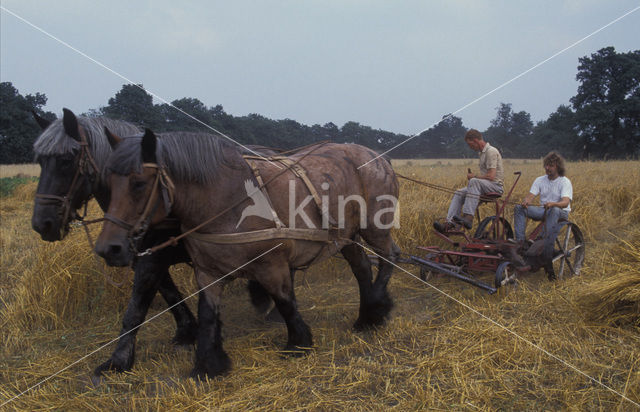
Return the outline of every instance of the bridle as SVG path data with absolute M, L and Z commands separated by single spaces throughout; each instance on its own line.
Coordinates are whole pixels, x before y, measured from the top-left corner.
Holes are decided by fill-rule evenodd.
M 155 177 L 143 210 L 135 223 L 131 224 L 106 212 L 103 219 L 109 221 L 126 230 L 131 250 L 138 255 L 137 245 L 144 236 L 149 228 L 151 220 L 160 205 L 160 201 L 164 203 L 165 213 L 168 215 L 173 204 L 175 187 L 164 167 L 155 163 L 143 163 L 141 167 L 156 169 Z M 159 190 L 162 196 L 157 196 Z
M 61 237 L 63 237 L 68 227 L 69 223 L 73 220 L 83 220 L 87 212 L 87 205 L 92 196 L 83 201 L 85 208 L 83 216 L 75 216 L 71 219 L 72 207 L 71 202 L 76 193 L 79 189 L 81 184 L 80 176 L 87 176 L 91 182 L 99 172 L 97 165 L 89 150 L 89 146 L 84 129 L 78 128 L 80 139 L 80 150 L 77 168 L 66 196 L 59 196 L 51 194 L 45 194 L 35 193 L 35 202 L 44 205 L 55 205 L 59 207 L 58 213 L 62 216 L 61 233 Z

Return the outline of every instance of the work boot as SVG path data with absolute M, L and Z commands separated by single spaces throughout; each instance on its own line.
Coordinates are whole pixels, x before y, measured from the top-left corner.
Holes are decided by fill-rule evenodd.
M 544 267 L 544 269 L 547 275 L 549 281 L 555 281 L 557 278 L 555 271 L 553 267 L 553 263 L 547 263 Z
M 448 222 L 445 222 L 444 224 L 437 221 L 433 223 L 433 225 L 434 229 L 443 234 L 445 234 L 454 229 L 455 227 L 452 223 Z
M 464 213 L 463 218 L 457 217 L 459 216 L 454 216 L 453 219 L 455 222 L 460 224 L 467 229 L 471 229 L 473 225 L 473 215 L 465 214 Z

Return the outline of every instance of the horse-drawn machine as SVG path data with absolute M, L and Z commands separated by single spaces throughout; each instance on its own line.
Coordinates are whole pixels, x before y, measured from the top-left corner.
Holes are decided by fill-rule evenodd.
M 493 293 L 497 292 L 498 288 L 515 282 L 517 275 L 539 270 L 542 265 L 542 254 L 544 243 L 544 219 L 528 234 L 526 242 L 519 244 L 513 241 L 513 230 L 505 216 L 505 209 L 521 174 L 516 172 L 516 179 L 505 198 L 498 193 L 492 193 L 481 196 L 480 204 L 494 203 L 496 214 L 480 219 L 479 207 L 475 214 L 479 223 L 474 235 L 470 237 L 464 230 L 456 230 L 443 233 L 433 230 L 436 235 L 450 244 L 450 248 L 444 249 L 438 246 L 417 246 L 423 252 L 420 256 L 412 255 L 402 261 L 420 266 L 420 277 L 424 282 L 435 273 L 446 275 L 471 284 Z M 582 232 L 576 224 L 562 219 L 559 223 L 561 228 L 555 240 L 554 250 L 552 258 L 554 273 L 557 278 L 579 275 L 585 254 L 585 247 Z M 478 279 L 477 274 L 494 273 L 493 286 Z
M 360 145 L 319 143 L 287 153 L 247 153 L 215 136 L 198 133 L 166 133 L 158 139 L 150 129 L 143 132 L 127 122 L 96 118 L 78 118 L 66 108 L 64 118 L 51 123 L 36 117 L 44 131 L 34 146 L 42 169 L 31 223 L 44 240 L 55 241 L 65 237 L 70 221 L 83 218 L 75 212 L 95 196 L 106 217 L 85 223 L 105 222 L 95 249 L 112 266 L 134 265 L 134 287 L 114 354 L 94 370 L 96 380 L 107 370 L 126 371 L 133 366 L 136 330 L 142 325 L 153 296 L 159 291 L 168 303 L 178 326 L 174 342 L 198 344 L 192 377 L 215 376 L 229 369 L 229 358 L 223 350 L 219 306 L 224 282 L 240 275 L 255 283 L 251 301 L 274 302 L 288 327 L 287 352 L 302 353 L 313 346 L 310 328 L 301 318 L 293 291 L 293 273 L 339 252 L 349 263 L 359 285 L 360 305 L 354 328 L 363 329 L 383 324 L 393 306 L 387 287 L 393 271 L 393 261 L 418 265 L 424 281 L 433 273 L 448 275 L 495 293 L 499 287 L 513 282 L 517 275 L 540 268 L 535 259 L 543 247 L 542 223 L 528 236 L 532 244 L 518 245 L 509 240 L 514 235 L 504 213 L 518 178 L 504 200 L 499 194 L 482 196 L 481 202 L 495 204 L 495 214 L 481 219 L 473 237 L 460 229 L 438 234 L 451 247 L 421 246 L 422 255 L 403 258 L 392 237 L 399 185 L 390 163 L 371 150 Z M 563 222 L 553 259 L 557 276 L 578 275 L 584 258 L 584 242 L 580 229 L 569 221 Z M 172 264 L 192 261 L 200 289 L 197 323 L 171 279 L 168 269 Z M 375 279 L 361 239 L 379 255 Z M 476 278 L 483 271 L 496 274 L 493 286 Z M 109 127 L 128 138 L 121 138 L 105 128 Z M 328 210 L 339 210 L 332 217 Z

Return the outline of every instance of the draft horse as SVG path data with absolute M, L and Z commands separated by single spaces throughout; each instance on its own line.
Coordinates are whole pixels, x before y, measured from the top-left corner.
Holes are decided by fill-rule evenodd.
M 34 113 L 34 118 L 43 131 L 34 144 L 34 150 L 41 169 L 32 218 L 32 228 L 40 234 L 43 240 L 51 242 L 61 240 L 68 234 L 70 222 L 82 218 L 77 213 L 91 198 L 95 198 L 103 211 L 107 211 L 111 196 L 109 187 L 103 176 L 102 171 L 112 150 L 105 134 L 105 127 L 124 135 L 140 133 L 140 129 L 131 123 L 100 117 L 76 117 L 72 111 L 65 108 L 63 118 L 51 122 Z M 134 363 L 137 328 L 144 320 L 155 294 L 159 292 L 170 307 L 178 328 L 172 340 L 177 345 L 195 344 L 197 332 L 197 321 L 185 303 L 179 303 L 183 298 L 169 275 L 169 266 L 190 261 L 183 242 L 178 242 L 175 246 L 159 254 L 133 259 L 134 281 L 132 293 L 123 319 L 120 339 L 110 358 L 95 369 L 94 376 L 98 377 L 106 370 L 124 371 L 130 370 Z M 164 227 L 157 226 L 147 232 L 140 242 L 139 247 L 147 248 L 179 234 L 179 226 L 176 221 L 172 225 L 165 222 Z M 254 305 L 264 307 L 270 305 L 265 300 L 266 292 L 253 283 L 249 288 Z M 275 153 L 266 148 L 254 148 L 266 154 Z
M 256 280 L 272 297 L 287 326 L 288 337 L 285 352 L 302 354 L 313 346 L 311 331 L 299 314 L 293 288 L 293 273 L 296 269 L 309 266 L 340 251 L 349 263 L 358 283 L 360 294 L 359 316 L 353 327 L 361 329 L 382 325 L 393 306 L 387 290 L 397 250 L 391 236 L 398 190 L 398 182 L 391 165 L 370 149 L 354 144 L 324 144 L 301 150 L 281 161 L 246 160 L 236 147 L 217 137 L 166 133 L 158 138 L 148 129 L 143 136 L 124 138 L 109 134 L 114 150 L 107 163 L 106 172 L 111 192 L 111 201 L 95 250 L 111 265 L 125 265 L 133 256 L 129 239 L 134 234 L 161 221 L 169 212 L 181 222 L 185 245 L 194 264 L 197 282 L 204 294 L 198 305 L 199 324 L 195 364 L 190 376 L 198 378 L 222 374 L 230 368 L 230 361 L 223 348 L 219 307 L 224 283 L 237 276 Z M 257 205 L 244 187 L 262 188 L 273 213 L 272 219 L 266 218 L 270 213 L 248 216 L 242 212 Z M 360 237 L 380 255 L 378 275 L 374 281 L 370 262 L 365 251 L 357 242 Z M 357 168 L 370 160 L 369 166 Z

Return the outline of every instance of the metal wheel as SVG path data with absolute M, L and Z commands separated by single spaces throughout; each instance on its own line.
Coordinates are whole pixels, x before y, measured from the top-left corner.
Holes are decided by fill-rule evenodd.
M 554 270 L 558 279 L 561 279 L 566 276 L 575 276 L 579 275 L 585 256 L 585 250 L 584 239 L 581 231 L 578 226 L 567 221 L 562 227 L 556 239 L 554 253 L 553 262 Z
M 495 231 L 495 227 L 492 228 L 492 223 L 496 218 L 496 216 L 488 216 L 483 219 L 478 226 L 474 235 L 474 238 L 479 239 L 502 240 L 506 240 L 514 237 L 513 231 L 511 226 L 507 220 L 501 217 L 499 222 L 504 228 L 504 233 L 502 237 L 498 234 L 494 233 Z
M 506 285 L 510 283 L 515 283 L 516 279 L 516 272 L 510 262 L 507 261 L 500 264 L 497 269 L 495 275 L 495 280 L 494 284 L 495 288 L 499 288 Z

